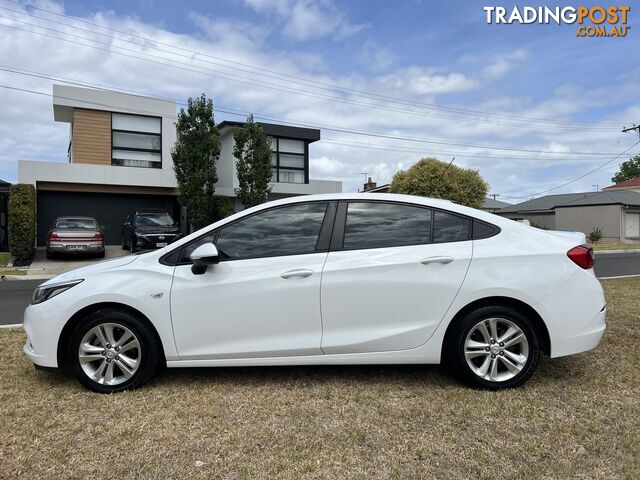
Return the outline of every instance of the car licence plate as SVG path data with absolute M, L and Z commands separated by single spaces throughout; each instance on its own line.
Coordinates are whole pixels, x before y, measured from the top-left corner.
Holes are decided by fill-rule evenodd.
M 67 248 L 68 251 L 82 251 L 86 250 L 87 247 L 84 245 L 71 245 L 67 246 Z
M 159 248 L 166 247 L 168 244 L 166 242 L 162 242 L 160 243 L 156 243 L 156 247 Z

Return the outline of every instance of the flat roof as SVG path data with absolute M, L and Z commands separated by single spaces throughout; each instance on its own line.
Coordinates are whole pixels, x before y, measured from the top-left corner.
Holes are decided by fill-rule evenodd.
M 286 125 L 256 122 L 258 124 L 262 127 L 266 135 L 278 137 L 285 137 L 306 140 L 311 143 L 320 140 L 321 136 L 321 131 L 317 129 L 306 128 Z M 216 125 L 222 136 L 232 131 L 236 127 L 243 127 L 246 122 L 232 121 L 224 121 Z

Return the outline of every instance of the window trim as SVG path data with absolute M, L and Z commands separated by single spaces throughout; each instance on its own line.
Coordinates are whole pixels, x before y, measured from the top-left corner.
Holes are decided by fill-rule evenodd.
M 204 237 L 214 234 L 214 245 L 217 241 L 220 230 L 239 221 L 264 212 L 289 206 L 322 203 L 328 204 L 318 238 L 315 251 L 291 254 L 277 255 L 267 255 L 237 259 L 220 259 L 221 262 L 303 255 L 327 252 L 367 250 L 385 248 L 399 248 L 423 245 L 437 245 L 479 240 L 490 238 L 501 233 L 501 228 L 492 223 L 469 216 L 441 208 L 407 202 L 365 199 L 333 200 L 328 199 L 293 203 L 285 205 L 275 206 L 244 216 L 205 233 L 178 248 L 167 253 L 160 258 L 160 263 L 169 266 L 191 265 L 192 261 L 182 261 L 183 250 L 190 244 L 198 241 Z M 343 248 L 348 203 L 381 203 L 419 208 L 431 211 L 431 229 L 429 242 L 396 246 L 349 248 Z M 434 216 L 436 211 L 438 211 L 466 219 L 470 222 L 469 238 L 465 239 L 446 242 L 433 242 Z M 474 237 L 474 227 L 475 223 L 481 223 L 493 229 L 490 233 L 481 237 Z M 176 263 L 166 259 L 176 254 L 179 250 Z
M 272 176 L 272 180 L 276 183 L 299 184 L 309 184 L 309 142 L 303 139 L 292 137 L 268 135 L 272 140 L 272 147 L 274 140 L 276 145 L 276 150 L 272 150 L 272 154 L 276 154 L 276 164 L 272 165 L 272 169 L 275 169 L 275 181 Z M 289 170 L 302 171 L 304 174 L 304 179 L 303 183 L 281 182 L 280 179 L 280 169 L 285 170 Z M 284 151 L 279 150 L 279 139 L 285 139 L 303 142 L 304 148 L 304 153 Z M 289 167 L 280 165 L 280 154 L 297 156 L 299 157 L 303 157 L 303 167 Z
M 499 227 L 485 221 L 469 216 L 441 208 L 407 202 L 385 200 L 363 199 L 340 200 L 336 216 L 334 232 L 331 242 L 331 247 L 330 251 L 347 251 L 366 250 L 386 248 L 398 248 L 423 245 L 436 245 L 463 242 L 480 239 L 481 238 L 474 238 L 473 229 L 474 222 L 480 222 L 493 228 L 492 234 L 481 237 L 482 239 L 489 238 L 496 235 L 501 231 Z M 367 203 L 388 204 L 413 207 L 431 211 L 430 212 L 431 219 L 429 241 L 425 243 L 414 243 L 405 245 L 345 248 L 344 241 L 346 230 L 347 211 L 349 203 Z M 435 223 L 435 211 L 455 216 L 469 221 L 469 233 L 467 238 L 458 240 L 438 242 L 434 242 L 433 238 Z
M 321 204 L 326 204 L 326 210 L 321 225 L 314 251 L 310 252 L 270 255 L 263 255 L 241 258 L 220 258 L 220 262 L 251 260 L 263 258 L 269 258 L 284 257 L 322 253 L 327 253 L 330 249 L 329 241 L 333 231 L 335 219 L 335 212 L 338 200 L 314 200 L 316 201 L 299 202 L 267 208 L 239 218 L 230 222 L 226 223 L 215 229 L 210 230 L 178 248 L 167 253 L 160 258 L 160 263 L 165 265 L 172 266 L 192 265 L 191 261 L 182 260 L 184 249 L 191 244 L 199 241 L 203 238 L 210 235 L 214 236 L 213 243 L 216 244 L 220 231 L 227 227 L 256 215 L 283 208 L 300 205 Z M 177 250 L 179 250 L 178 259 L 175 263 L 168 261 L 167 258 L 173 256 Z
M 142 115 L 123 112 L 112 112 L 110 114 L 111 140 L 111 165 L 117 167 L 138 168 L 161 169 L 163 168 L 163 162 L 162 155 L 163 151 L 162 147 L 163 133 L 162 117 L 149 115 Z M 116 129 L 113 128 L 113 114 L 120 115 L 126 115 L 138 117 L 155 118 L 160 120 L 160 133 L 144 132 L 130 130 Z M 160 138 L 160 148 L 158 149 L 131 148 L 114 146 L 114 133 L 120 133 L 137 134 L 141 135 L 156 136 Z M 154 153 L 160 153 L 160 162 L 148 162 L 155 165 L 146 167 L 131 165 L 120 165 L 114 163 L 113 152 L 114 150 L 125 151 L 132 151 Z

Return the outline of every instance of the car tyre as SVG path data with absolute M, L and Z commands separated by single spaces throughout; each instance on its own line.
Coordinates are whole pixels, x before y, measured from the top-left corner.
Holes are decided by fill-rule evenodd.
M 506 306 L 489 306 L 477 309 L 455 323 L 447 336 L 445 347 L 445 360 L 466 383 L 479 388 L 495 390 L 518 387 L 527 381 L 536 370 L 540 354 L 539 342 L 535 330 L 527 317 L 517 310 Z
M 55 254 L 53 252 L 47 251 L 46 252 L 46 259 L 48 259 L 50 260 L 55 258 Z
M 124 235 L 121 238 L 122 249 L 125 250 L 129 250 L 129 245 L 125 242 Z
M 67 350 L 67 364 L 81 384 L 98 393 L 113 393 L 140 387 L 149 380 L 160 367 L 162 359 L 162 350 L 156 337 L 138 317 L 126 311 L 109 308 L 91 313 L 77 325 L 70 338 Z
M 102 251 L 97 254 L 98 259 L 99 258 L 105 258 L 105 252 L 106 254 L 105 250 Z

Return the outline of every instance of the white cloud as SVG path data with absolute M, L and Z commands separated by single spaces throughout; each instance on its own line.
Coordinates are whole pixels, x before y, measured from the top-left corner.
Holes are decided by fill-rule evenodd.
M 501 92 L 485 93 L 499 75 L 505 81 L 515 67 L 529 60 L 526 53 L 508 52 L 460 71 L 451 66 L 432 66 L 428 62 L 395 68 L 387 63 L 385 73 L 372 77 L 360 71 L 339 74 L 329 70 L 330 60 L 321 53 L 308 53 L 294 45 L 276 50 L 267 40 L 273 27 L 267 22 L 255 25 L 229 18 L 210 18 L 195 14 L 189 16 L 194 25 L 194 32 L 179 34 L 135 18 L 119 16 L 112 12 L 97 12 L 82 19 L 155 40 L 138 47 L 123 40 L 142 43 L 133 37 L 118 35 L 119 41 L 108 37 L 115 33 L 79 24 L 89 32 L 2 11 L 5 15 L 76 35 L 67 38 L 90 45 L 90 38 L 111 44 L 104 51 L 2 26 L 3 40 L 0 44 L 0 56 L 6 65 L 147 94 L 182 99 L 205 92 L 218 108 L 257 113 L 302 124 L 328 125 L 336 128 L 437 139 L 466 144 L 510 146 L 514 148 L 549 149 L 560 152 L 618 152 L 634 141 L 630 136 L 608 131 L 548 130 L 534 122 L 524 128 L 489 123 L 483 116 L 468 117 L 426 107 L 395 104 L 389 100 L 327 91 L 315 83 L 299 84 L 290 77 L 271 78 L 273 74 L 214 59 L 218 57 L 327 84 L 407 99 L 411 102 L 439 103 L 439 95 L 465 94 L 465 98 L 478 96 L 478 102 L 464 101 L 463 108 L 536 118 L 568 120 L 609 104 L 616 107 L 604 121 L 622 121 L 639 118 L 640 106 L 636 99 L 637 83 L 631 79 L 588 90 L 575 85 L 559 87 L 548 95 L 538 91 L 535 102 L 527 94 L 509 97 Z M 378 184 L 388 183 L 399 168 L 405 168 L 426 155 L 448 160 L 455 155 L 458 165 L 477 168 L 492 186 L 492 193 L 535 191 L 536 185 L 565 180 L 604 163 L 608 158 L 590 157 L 561 161 L 541 155 L 368 137 L 323 130 L 322 139 L 377 146 L 370 148 L 318 141 L 311 146 L 311 178 L 343 180 L 345 192 L 361 188 L 364 179 L 358 172 L 368 172 Z M 51 98 L 0 88 L 3 113 L 0 117 L 0 179 L 17 181 L 17 159 L 67 161 L 68 124 L 53 122 Z M 52 80 L 27 77 L 0 71 L 0 84 L 51 93 Z M 569 188 L 590 189 L 592 183 L 606 184 L 617 162 Z M 173 66 L 161 65 L 115 53 L 122 47 L 161 57 L 149 60 Z M 535 158 L 486 158 L 486 154 L 522 156 Z M 166 46 L 175 46 L 204 53 L 198 56 Z M 63 12 L 61 4 L 46 4 L 45 8 Z M 321 11 L 331 11 L 328 3 L 320 2 Z M 266 82 L 277 84 L 277 89 L 257 85 Z M 217 112 L 216 119 L 237 118 Z M 29 31 L 33 28 L 16 22 L 16 26 Z M 327 36 L 336 36 L 340 28 L 335 27 Z M 280 16 L 282 22 L 289 22 L 289 17 Z M 375 109 L 356 104 L 372 104 Z
M 405 92 L 411 95 L 417 95 L 421 96 L 470 91 L 480 86 L 479 81 L 464 74 L 456 72 L 444 73 L 435 73 L 433 69 L 415 66 L 402 69 L 391 74 L 382 77 L 378 80 L 384 88 L 389 88 L 396 92 L 400 91 Z
M 279 17 L 282 23 L 281 33 L 286 37 L 300 41 L 304 41 L 329 36 L 338 40 L 351 36 L 363 30 L 367 25 L 353 23 L 348 19 L 345 13 L 340 10 L 329 0 L 245 0 L 245 3 L 257 11 L 269 15 Z

